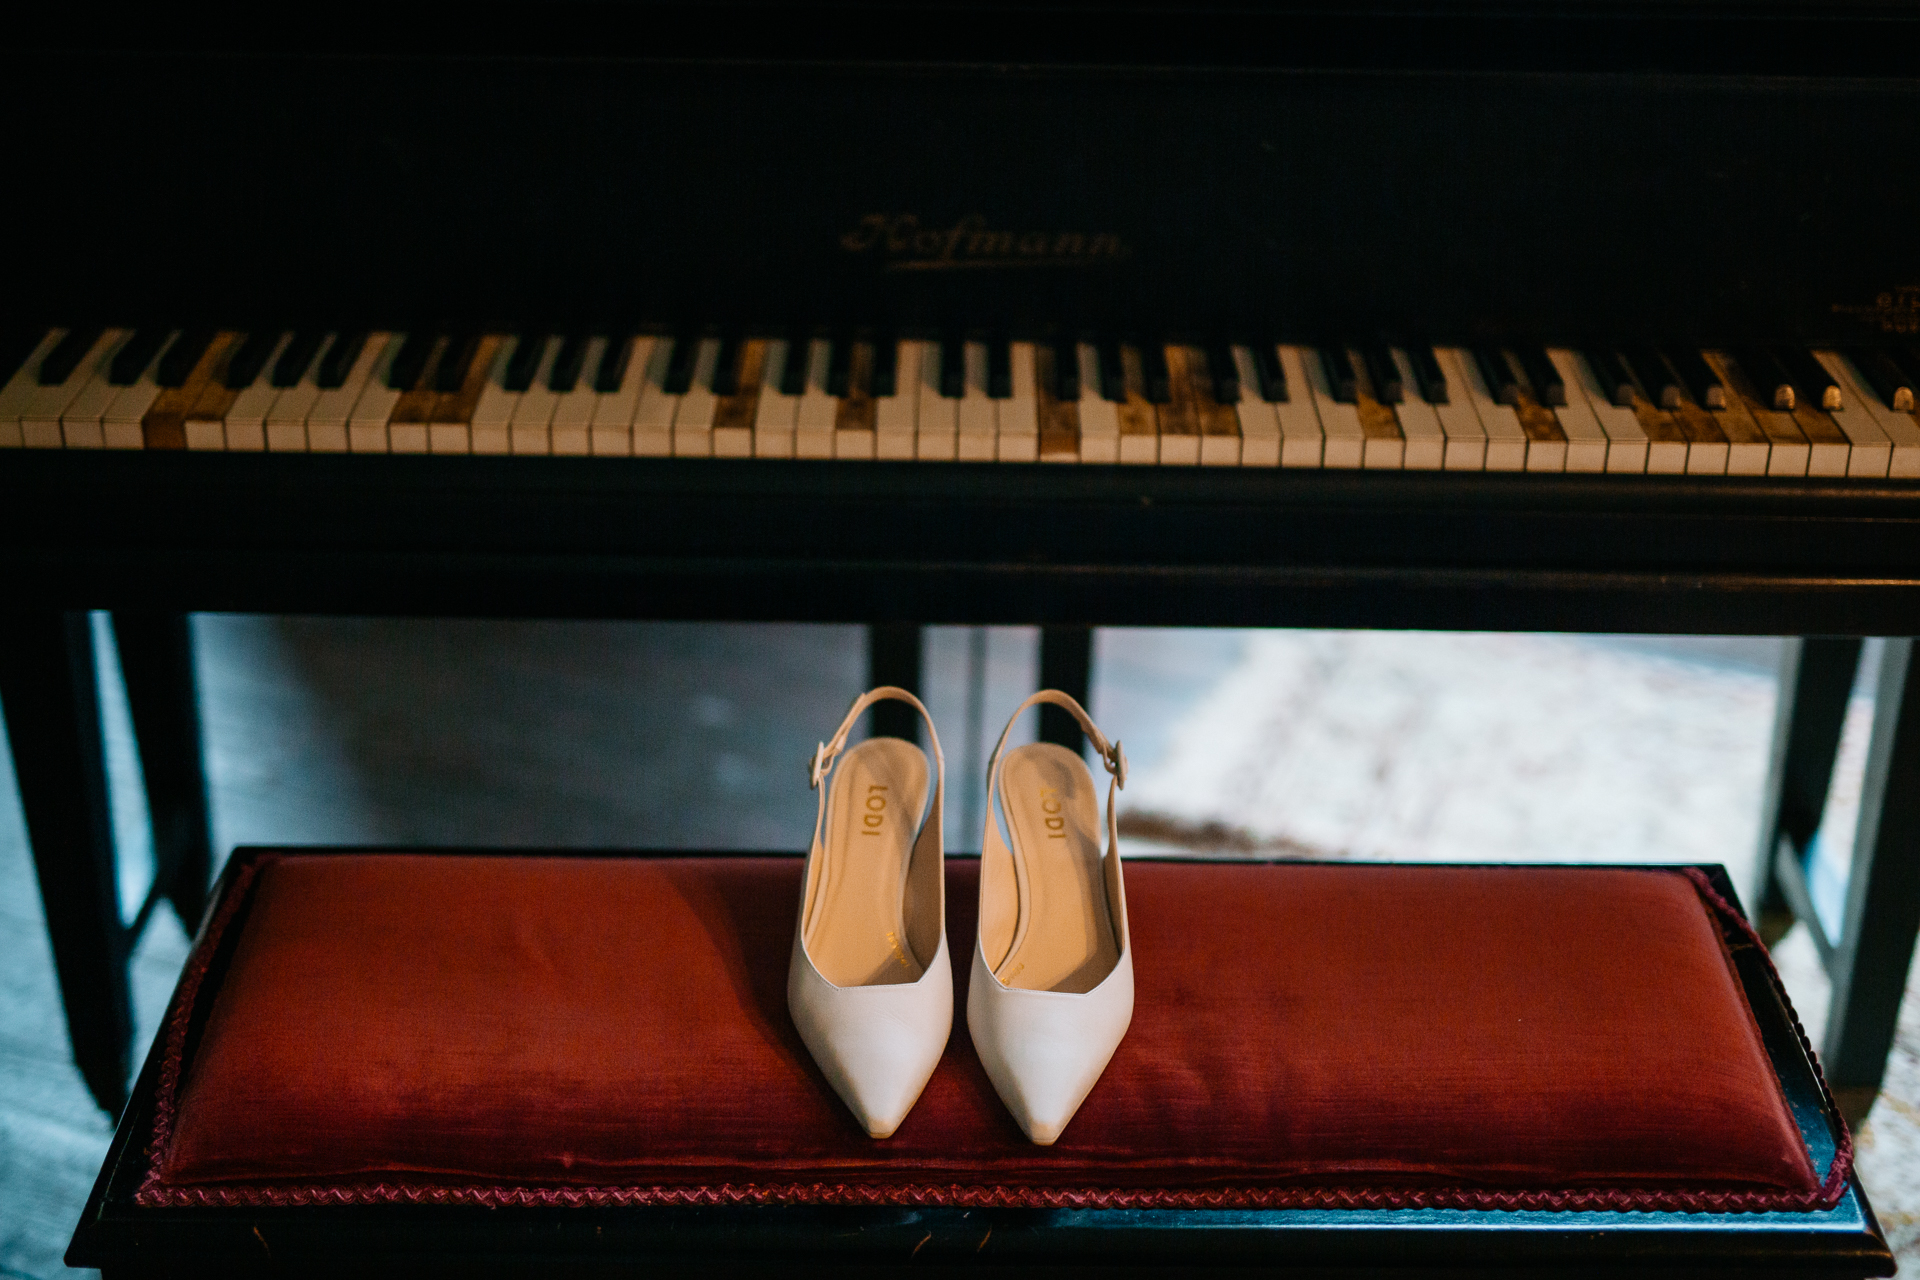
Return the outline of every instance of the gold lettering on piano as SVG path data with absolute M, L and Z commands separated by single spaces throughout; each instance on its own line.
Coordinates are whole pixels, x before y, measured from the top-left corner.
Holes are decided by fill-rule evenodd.
M 885 270 L 933 270 L 1041 267 L 1088 267 L 1116 263 L 1131 256 L 1131 249 L 1118 234 L 1071 231 L 1006 231 L 992 228 L 983 215 L 973 214 L 944 227 L 924 223 L 917 215 L 873 213 L 865 216 L 838 240 L 845 253 L 877 257 Z
M 1855 318 L 1883 333 L 1896 334 L 1920 334 L 1920 284 L 1881 292 L 1871 304 L 1833 304 L 1833 313 Z

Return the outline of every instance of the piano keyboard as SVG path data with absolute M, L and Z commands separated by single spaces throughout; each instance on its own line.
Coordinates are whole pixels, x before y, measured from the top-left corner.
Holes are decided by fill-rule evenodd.
M 1724 351 L 1421 346 L 1163 345 L 1139 342 L 887 341 L 385 333 L 348 334 L 52 329 L 16 357 L 0 390 L 0 447 L 240 451 L 988 461 L 1256 467 L 1863 477 L 1920 477 L 1920 423 L 1914 412 L 1920 353 L 1892 349 Z

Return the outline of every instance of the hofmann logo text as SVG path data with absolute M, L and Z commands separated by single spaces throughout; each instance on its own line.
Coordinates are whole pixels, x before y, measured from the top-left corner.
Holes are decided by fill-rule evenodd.
M 839 244 L 845 253 L 876 256 L 887 270 L 934 270 L 1095 267 L 1120 262 L 1132 252 L 1117 234 L 1073 231 L 1019 231 L 994 229 L 982 215 L 970 215 L 947 226 L 929 225 L 913 214 L 875 214 L 864 215 L 853 229 L 840 236 Z

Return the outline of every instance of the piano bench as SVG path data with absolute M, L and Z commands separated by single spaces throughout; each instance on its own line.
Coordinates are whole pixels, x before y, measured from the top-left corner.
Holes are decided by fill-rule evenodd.
M 1400 866 L 1128 859 L 1127 877 L 1138 995 L 1132 1027 L 1099 1084 L 1055 1147 L 1027 1144 L 973 1056 L 963 1014 L 975 923 L 976 863 L 948 861 L 948 922 L 958 1013 L 945 1059 L 894 1137 L 869 1140 L 821 1078 L 785 1011 L 785 977 L 802 865 L 794 856 L 238 851 L 229 865 L 67 1257 L 112 1277 L 239 1272 L 583 1274 L 738 1265 L 781 1274 L 928 1267 L 1160 1272 L 1275 1265 L 1329 1274 L 1892 1274 L 1893 1260 L 1851 1171 L 1851 1145 L 1779 984 L 1718 868 Z

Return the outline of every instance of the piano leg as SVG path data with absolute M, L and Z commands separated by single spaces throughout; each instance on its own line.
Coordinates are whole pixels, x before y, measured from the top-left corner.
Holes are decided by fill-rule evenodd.
M 197 930 L 206 902 L 211 872 L 210 814 L 189 620 L 183 613 L 114 613 L 113 625 L 135 733 L 153 830 L 156 892 L 170 903 L 190 936 Z
M 120 915 L 91 626 L 87 613 L 42 611 L 0 617 L 0 698 L 76 1063 L 94 1099 L 115 1116 L 126 1102 L 133 1027 L 127 965 L 130 938 Z
M 893 685 L 920 696 L 922 677 L 922 627 L 912 623 L 875 623 L 868 627 L 868 686 Z M 871 711 L 872 732 L 876 736 L 889 736 L 919 743 L 920 716 L 909 704 L 889 700 L 876 704 Z
M 1753 881 L 1745 888 L 1749 915 L 1770 945 L 1786 932 L 1796 912 L 1775 872 L 1777 859 L 1784 855 L 1799 861 L 1817 831 L 1826 802 L 1848 702 L 1858 666 L 1862 641 L 1851 637 L 1812 637 L 1787 640 L 1780 665 L 1774 735 Z
M 1087 626 L 1061 625 L 1041 628 L 1039 687 L 1057 689 L 1068 694 L 1085 706 L 1089 697 L 1092 645 L 1092 628 Z M 1041 707 L 1040 741 L 1058 744 L 1076 752 L 1084 751 L 1084 735 L 1070 713 L 1063 708 L 1047 705 Z

